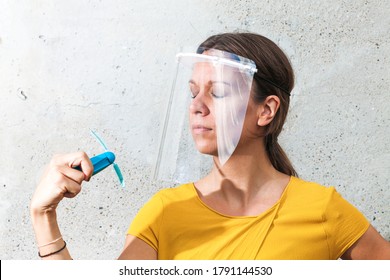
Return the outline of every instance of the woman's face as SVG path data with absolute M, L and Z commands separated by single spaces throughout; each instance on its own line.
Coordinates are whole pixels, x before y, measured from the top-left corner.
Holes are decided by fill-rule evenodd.
M 205 154 L 222 157 L 229 157 L 234 151 L 241 137 L 242 129 L 247 130 L 243 125 L 246 116 L 251 83 L 248 85 L 244 77 L 235 68 L 223 66 L 224 67 L 217 67 L 211 63 L 203 62 L 199 62 L 194 65 L 193 71 L 189 83 L 189 88 L 192 96 L 192 100 L 189 109 L 191 133 L 198 151 Z
M 213 69 L 206 64 L 208 63 L 197 63 L 194 67 L 192 75 L 189 83 L 189 87 L 192 99 L 189 108 L 190 128 L 196 147 L 199 152 L 216 156 L 218 154 L 217 149 L 217 139 L 215 119 L 215 113 L 213 107 L 213 84 L 212 79 L 213 73 Z

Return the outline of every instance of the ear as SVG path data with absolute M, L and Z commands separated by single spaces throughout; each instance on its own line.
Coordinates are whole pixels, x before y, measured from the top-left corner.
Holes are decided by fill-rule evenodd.
M 272 121 L 276 114 L 279 108 L 280 104 L 280 100 L 278 96 L 274 95 L 269 95 L 264 101 L 258 108 L 257 114 L 258 118 L 257 122 L 258 126 L 262 126 L 263 127 L 267 125 Z

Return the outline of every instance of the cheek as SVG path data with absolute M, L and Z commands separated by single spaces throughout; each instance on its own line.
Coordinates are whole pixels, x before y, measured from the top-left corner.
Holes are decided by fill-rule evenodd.
M 248 106 L 244 122 L 243 129 L 243 135 L 251 137 L 259 137 L 261 134 L 262 128 L 258 125 L 257 108 L 252 104 L 248 105 Z

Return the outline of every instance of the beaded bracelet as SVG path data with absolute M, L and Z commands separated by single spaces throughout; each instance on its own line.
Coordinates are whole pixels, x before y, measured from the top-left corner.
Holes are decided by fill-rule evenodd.
M 38 252 L 38 256 L 41 258 L 47 257 L 58 253 L 65 249 L 66 247 L 66 243 L 64 240 L 64 246 L 58 250 L 47 254 L 45 255 L 41 255 L 39 251 Z

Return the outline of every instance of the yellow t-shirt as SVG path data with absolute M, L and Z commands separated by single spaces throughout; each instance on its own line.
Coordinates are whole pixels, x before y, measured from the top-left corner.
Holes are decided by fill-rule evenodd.
M 356 241 L 360 238 L 369 227 L 369 223 L 361 213 L 338 194 L 333 187 L 326 187 L 313 183 L 304 181 L 295 177 L 291 177 L 290 181 L 278 202 L 272 207 L 258 216 L 229 216 L 221 214 L 205 205 L 198 196 L 193 183 L 186 184 L 173 188 L 165 189 L 154 195 L 151 199 L 139 212 L 129 228 L 128 233 L 142 239 L 158 252 L 158 259 L 220 259 L 224 260 L 233 259 L 317 259 L 337 259 Z

